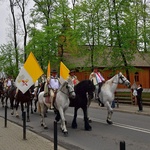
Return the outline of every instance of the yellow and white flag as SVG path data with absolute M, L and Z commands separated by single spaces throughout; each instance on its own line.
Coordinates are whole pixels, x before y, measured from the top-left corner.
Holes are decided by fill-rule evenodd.
M 65 81 L 65 79 L 66 81 L 69 76 L 69 74 L 70 70 L 62 63 L 64 62 L 60 62 L 60 79 L 61 83 Z
M 17 88 L 23 93 L 25 93 L 36 81 L 43 73 L 43 71 L 39 65 L 37 61 L 32 52 L 31 52 L 26 61 L 24 65 L 21 69 L 15 81 Z
M 49 61 L 47 69 L 47 77 L 50 77 L 50 61 Z

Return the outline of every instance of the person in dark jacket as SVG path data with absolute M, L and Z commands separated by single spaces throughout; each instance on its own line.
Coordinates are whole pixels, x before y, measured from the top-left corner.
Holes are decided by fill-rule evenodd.
M 137 97 L 136 95 L 137 99 L 137 102 L 139 109 L 138 111 L 143 111 L 142 100 L 142 93 L 143 89 L 141 84 L 139 84 L 137 90 L 136 88 L 137 92 Z

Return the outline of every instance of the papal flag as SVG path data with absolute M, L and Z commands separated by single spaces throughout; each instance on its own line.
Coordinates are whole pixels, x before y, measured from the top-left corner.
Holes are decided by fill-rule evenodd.
M 69 74 L 70 70 L 65 66 L 63 62 L 60 62 L 60 77 L 61 83 L 65 81 L 69 76 Z
M 50 77 L 50 60 L 47 67 L 47 77 Z
M 15 83 L 18 89 L 24 93 L 30 88 L 43 73 L 43 71 L 39 65 L 35 57 L 32 52 L 31 52 L 28 57 L 24 65 L 21 69 L 15 81 Z

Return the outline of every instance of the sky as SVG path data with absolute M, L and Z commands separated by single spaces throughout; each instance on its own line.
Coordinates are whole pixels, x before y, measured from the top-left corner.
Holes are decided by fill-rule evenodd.
M 0 0 L 0 45 L 2 44 L 6 44 L 9 39 L 7 38 L 8 32 L 8 28 L 10 28 L 9 24 L 8 26 L 9 20 L 8 22 L 10 15 L 11 17 L 11 12 L 9 6 L 9 1 L 7 0 Z M 29 10 L 32 6 L 33 8 L 34 2 L 32 0 L 30 0 L 30 4 L 29 7 L 30 5 Z
M 6 38 L 7 34 L 6 35 L 7 28 L 8 11 L 9 12 L 7 5 L 6 0 L 4 2 L 0 2 L 0 45 L 6 42 Z
M 7 0 L 0 0 L 0 45 L 5 43 L 6 44 L 8 40 L 7 35 L 9 34 L 7 33 L 9 26 L 8 27 L 9 13 L 10 15 L 9 1 Z M 30 6 L 32 7 L 34 3 L 32 2 L 34 1 L 30 0 Z M 147 0 L 147 2 L 150 2 L 150 0 Z

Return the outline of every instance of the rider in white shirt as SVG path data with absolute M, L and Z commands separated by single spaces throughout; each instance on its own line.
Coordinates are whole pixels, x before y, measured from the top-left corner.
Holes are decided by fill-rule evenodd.
M 54 101 L 56 96 L 57 90 L 58 90 L 60 86 L 60 82 L 58 77 L 57 76 L 57 71 L 56 70 L 52 70 L 51 73 L 51 77 L 50 78 L 48 77 L 46 85 L 45 83 L 44 93 L 46 93 L 48 92 L 48 96 L 47 94 L 45 94 L 46 96 L 44 97 L 49 96 L 50 96 L 51 109 L 54 109 L 53 104 Z
M 100 93 L 102 84 L 104 84 L 102 83 L 106 81 L 105 80 L 103 76 L 101 74 L 98 69 L 98 67 L 95 67 L 93 71 L 90 75 L 89 79 L 94 82 L 92 83 L 95 85 L 95 89 L 96 99 L 99 99 L 98 94 Z

